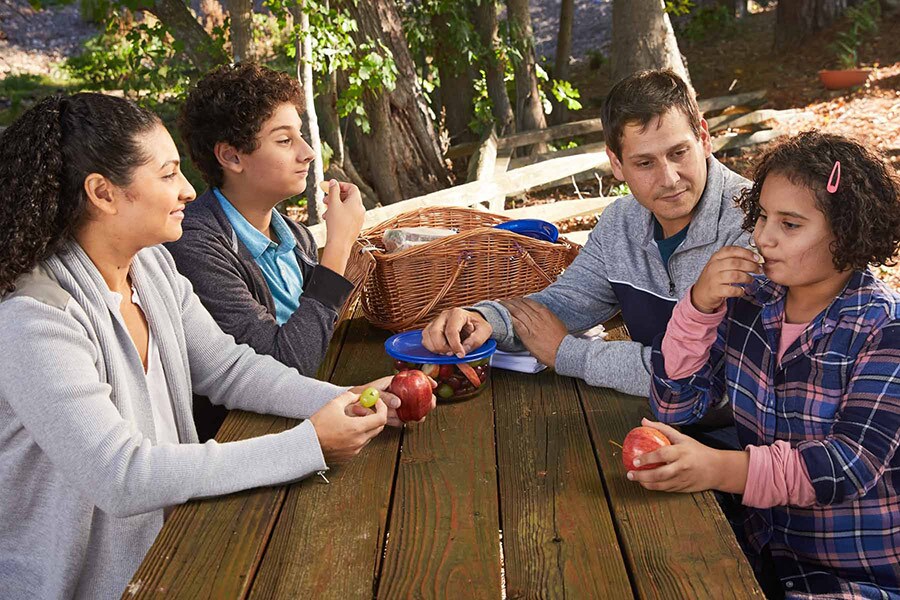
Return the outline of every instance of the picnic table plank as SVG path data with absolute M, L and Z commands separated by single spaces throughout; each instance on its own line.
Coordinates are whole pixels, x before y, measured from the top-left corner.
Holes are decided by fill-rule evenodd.
M 647 399 L 626 395 L 609 389 L 592 387 L 579 380 L 578 387 L 611 504 L 620 539 L 639 598 L 764 598 L 750 566 L 739 547 L 730 526 L 711 492 L 687 494 L 652 492 L 626 479 L 619 448 L 609 442 L 621 443 L 628 431 L 639 424 L 641 417 L 650 415 Z
M 473 398 L 462 402 L 440 404 L 423 423 L 405 427 L 387 539 L 386 555 L 378 592 L 378 598 L 501 598 L 501 577 L 498 500 L 492 388 Z
M 124 592 L 123 598 L 141 598 L 154 596 L 162 590 L 176 590 L 185 597 L 200 598 L 242 598 L 247 594 L 286 495 L 285 487 L 267 487 L 245 491 L 219 498 L 193 501 L 174 508 L 163 529 Z M 236 441 L 284 431 L 298 424 L 296 420 L 241 411 L 231 411 L 216 436 L 218 442 Z M 344 321 L 338 325 L 319 372 L 320 377 L 326 378 L 331 375 L 348 332 L 350 321 Z
M 401 435 L 401 430 L 389 426 L 349 463 L 333 467 L 326 475 L 331 484 L 327 486 L 321 478 L 311 478 L 290 488 L 256 577 L 250 598 L 360 598 L 373 596 L 381 564 L 382 550 Z M 360 384 L 391 374 L 391 362 L 384 352 L 383 343 L 389 333 L 374 328 L 362 319 L 352 321 L 332 381 L 342 385 Z M 350 566 L 354 567 L 352 576 L 337 575 Z
M 538 597 L 631 598 L 632 590 L 617 538 L 576 389 L 573 381 L 550 372 L 528 377 L 497 370 L 493 374 L 495 385 L 496 428 L 507 598 Z

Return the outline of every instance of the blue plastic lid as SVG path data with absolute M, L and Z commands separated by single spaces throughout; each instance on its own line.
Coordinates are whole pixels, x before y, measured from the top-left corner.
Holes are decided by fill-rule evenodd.
M 495 225 L 495 227 L 537 239 L 554 243 L 559 239 L 559 230 L 554 224 L 540 219 L 518 219 L 512 220 Z
M 456 364 L 476 361 L 490 356 L 495 352 L 497 344 L 495 340 L 490 339 L 485 343 L 462 358 L 437 354 L 431 352 L 422 345 L 422 330 L 416 330 L 393 335 L 385 343 L 386 352 L 393 358 L 412 363 L 441 364 Z

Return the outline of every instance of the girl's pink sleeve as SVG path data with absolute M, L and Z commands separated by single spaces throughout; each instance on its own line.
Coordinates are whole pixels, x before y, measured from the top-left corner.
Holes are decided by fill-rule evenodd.
M 716 339 L 716 330 L 727 312 L 725 303 L 714 313 L 706 314 L 696 309 L 691 302 L 691 290 L 676 304 L 666 330 L 661 347 L 665 363 L 666 375 L 669 379 L 681 379 L 694 374 L 708 361 L 710 349 Z
M 769 508 L 777 506 L 789 506 L 808 507 L 816 503 L 815 491 L 799 451 L 791 447 L 788 442 L 780 440 L 769 446 L 747 446 L 750 456 L 749 469 L 743 497 L 743 504 L 755 508 Z

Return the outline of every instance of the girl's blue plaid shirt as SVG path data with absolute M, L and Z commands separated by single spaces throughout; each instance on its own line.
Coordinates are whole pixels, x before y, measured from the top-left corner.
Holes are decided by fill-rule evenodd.
M 694 375 L 674 381 L 666 376 L 661 348 L 662 334 L 655 340 L 652 358 L 651 408 L 660 421 L 672 424 L 695 423 L 724 398 L 731 404 L 741 445 L 770 445 L 779 440 L 788 441 L 800 454 L 816 493 L 816 504 L 808 508 L 785 506 L 764 510 L 744 507 L 743 542 L 752 555 L 769 545 L 779 577 L 788 592 L 873 597 L 900 596 L 900 462 L 896 451 L 900 437 L 900 297 L 867 271 L 855 271 L 841 294 L 813 321 L 785 353 L 779 365 L 776 360 L 787 289 L 759 276 L 747 288 L 743 297 L 730 299 L 706 364 Z

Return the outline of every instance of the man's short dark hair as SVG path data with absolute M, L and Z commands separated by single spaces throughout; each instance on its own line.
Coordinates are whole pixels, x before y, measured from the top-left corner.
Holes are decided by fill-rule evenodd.
M 225 175 L 213 151 L 217 143 L 224 142 L 245 153 L 252 153 L 257 147 L 257 137 L 264 123 L 274 114 L 278 107 L 286 103 L 294 104 L 301 112 L 303 96 L 297 80 L 289 75 L 252 63 L 242 63 L 237 65 L 224 65 L 213 70 L 203 77 L 189 95 L 181 111 L 178 122 L 180 133 L 187 146 L 191 159 L 201 172 L 206 183 L 211 186 L 222 186 Z
M 622 144 L 625 126 L 639 124 L 643 132 L 651 121 L 675 108 L 681 111 L 687 118 L 695 136 L 699 140 L 701 133 L 701 114 L 692 88 L 671 69 L 640 71 L 621 80 L 613 86 L 606 98 L 602 108 L 601 118 L 607 146 L 617 157 L 622 158 Z

